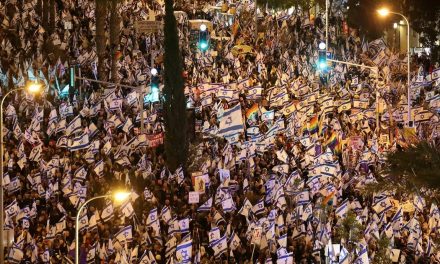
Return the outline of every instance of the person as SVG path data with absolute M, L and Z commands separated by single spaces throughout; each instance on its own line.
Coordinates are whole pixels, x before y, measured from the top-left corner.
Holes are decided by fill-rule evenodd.
M 104 93 L 98 85 L 85 81 L 73 89 L 67 86 L 69 66 L 79 65 L 83 77 L 97 79 L 97 60 L 94 36 L 93 2 L 61 0 L 56 4 L 55 30 L 50 33 L 40 25 L 42 18 L 38 9 L 28 8 L 34 1 L 10 1 L 0 5 L 2 30 L 0 82 L 3 94 L 14 85 L 23 86 L 27 80 L 40 79 L 47 90 L 42 95 L 32 96 L 20 91 L 5 99 L 5 163 L 3 180 L 5 188 L 5 227 L 14 239 L 4 252 L 9 262 L 47 263 L 73 258 L 75 219 L 79 205 L 88 199 L 118 189 L 131 190 L 131 197 L 120 205 L 104 199 L 91 203 L 81 216 L 80 239 L 81 262 L 134 263 L 161 263 L 189 261 L 196 263 L 273 263 L 284 260 L 288 263 L 324 263 L 327 251 L 336 244 L 347 250 L 350 261 L 368 258 L 375 260 L 384 247 L 391 249 L 399 263 L 432 262 L 440 261 L 433 242 L 438 238 L 440 217 L 436 204 L 430 200 L 430 192 L 393 194 L 365 192 L 365 185 L 378 181 L 385 153 L 407 146 L 404 130 L 387 128 L 391 113 L 397 125 L 403 126 L 406 99 L 399 82 L 405 74 L 405 59 L 390 51 L 382 40 L 362 43 L 355 30 L 348 37 L 338 33 L 342 18 L 335 14 L 331 16 L 329 48 L 337 59 L 378 66 L 384 76 L 379 103 L 375 96 L 375 79 L 367 70 L 337 65 L 327 73 L 318 72 L 315 65 L 315 48 L 325 33 L 319 16 L 314 22 L 302 11 L 291 15 L 284 11 L 277 17 L 268 14 L 261 19 L 266 28 L 263 39 L 254 39 L 253 4 L 237 6 L 239 29 L 234 37 L 211 46 L 212 51 L 202 54 L 192 46 L 187 25 L 178 26 L 184 63 L 186 97 L 192 102 L 200 128 L 197 139 L 191 146 L 190 165 L 174 171 L 168 170 L 162 144 L 164 133 L 159 102 L 146 102 L 145 137 L 140 131 L 139 94 L 129 89 L 110 86 Z M 144 10 L 155 10 L 157 19 L 162 19 L 164 11 L 159 1 L 128 1 L 121 4 L 121 19 L 124 26 L 118 47 L 117 78 L 123 84 L 138 86 L 150 83 L 149 70 L 153 66 L 159 70 L 159 83 L 163 83 L 163 65 L 159 55 L 163 53 L 163 31 L 148 35 L 136 33 L 130 25 L 145 18 Z M 437 116 L 428 114 L 426 119 L 416 114 L 417 136 L 422 139 L 437 141 Z M 437 110 L 437 97 L 419 96 L 414 104 L 429 113 Z M 341 229 L 348 221 L 358 222 L 364 227 L 359 238 L 341 235 Z M 241 118 L 241 127 L 231 133 L 220 134 L 226 129 L 224 119 L 233 114 Z M 191 19 L 209 17 L 202 7 L 181 6 Z M 236 57 L 232 51 L 237 42 L 252 46 L 254 53 Z M 438 93 L 438 78 L 420 90 L 420 95 Z M 376 128 L 375 104 L 383 105 L 383 100 L 391 110 L 382 113 Z M 201 190 L 198 204 L 188 204 L 189 192 Z M 193 186 L 190 176 L 195 171 L 207 176 Z M 232 33 L 230 28 L 214 23 L 214 31 Z M 332 261 L 340 260 L 341 254 L 327 256 Z M 382 60 L 375 60 L 382 49 L 386 55 Z M 18 37 L 9 33 L 12 27 L 17 29 Z M 69 20 L 74 24 L 71 28 L 62 25 Z M 260 230 L 261 236 L 253 236 L 255 230 Z M 109 59 L 105 68 L 111 68 Z

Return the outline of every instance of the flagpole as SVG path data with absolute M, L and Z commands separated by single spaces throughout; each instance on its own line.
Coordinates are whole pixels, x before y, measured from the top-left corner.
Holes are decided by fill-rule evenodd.
M 251 258 L 251 263 L 253 263 L 253 258 L 256 245 L 254 242 L 253 247 Z
M 75 264 L 79 264 L 79 220 L 81 213 L 81 212 L 86 205 L 92 201 L 103 198 L 107 198 L 113 196 L 109 194 L 108 195 L 104 195 L 93 197 L 86 201 L 80 206 L 76 216 L 75 233 Z

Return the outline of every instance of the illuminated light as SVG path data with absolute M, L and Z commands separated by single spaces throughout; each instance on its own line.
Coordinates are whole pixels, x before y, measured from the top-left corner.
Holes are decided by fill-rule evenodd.
M 390 12 L 389 9 L 385 8 L 380 8 L 382 9 L 377 10 L 378 14 L 383 17 L 388 16 Z
M 207 30 L 207 26 L 205 24 L 201 24 L 200 26 L 200 30 L 203 32 Z
M 37 82 L 33 82 L 29 84 L 27 88 L 28 92 L 35 94 L 36 93 L 40 92 L 42 89 L 42 85 L 39 83 Z
M 117 192 L 115 193 L 114 193 L 113 197 L 116 202 L 122 202 L 129 198 L 129 197 L 131 193 L 129 192 Z
M 151 74 L 151 75 L 155 76 L 159 73 L 158 72 L 156 68 L 152 68 L 150 72 Z
M 398 24 L 396 23 L 395 24 L 394 22 L 393 27 L 395 30 L 398 26 Z
M 208 43 L 205 41 L 201 41 L 200 43 L 199 41 L 199 46 L 200 50 L 205 51 L 208 49 Z
M 319 61 L 318 66 L 320 70 L 325 70 L 327 67 L 327 63 L 325 62 L 320 62 Z
M 319 43 L 318 48 L 321 50 L 325 50 L 326 48 L 326 44 L 324 42 L 320 42 L 322 43 Z

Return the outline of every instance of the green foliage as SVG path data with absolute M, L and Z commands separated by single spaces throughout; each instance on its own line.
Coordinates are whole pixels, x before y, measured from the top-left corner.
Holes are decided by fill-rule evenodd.
M 354 243 L 356 243 L 360 241 L 363 237 L 363 226 L 358 222 L 356 218 L 356 214 L 350 210 L 349 209 L 346 216 L 337 227 L 336 230 L 336 237 L 342 240 L 343 238 L 347 244 L 343 246 L 345 246 L 349 252 L 352 252 Z
M 365 36 L 369 40 L 373 40 L 383 36 L 383 31 L 386 25 L 390 24 L 389 23 L 388 19 L 380 18 L 376 12 L 376 10 L 383 6 L 391 7 L 390 1 L 376 0 L 348 0 L 346 4 L 347 9 L 347 22 L 350 27 L 358 29 L 361 35 Z
M 163 104 L 164 110 L 165 136 L 165 151 L 168 168 L 173 171 L 181 165 L 186 166 L 188 151 L 186 108 L 186 99 L 184 94 L 183 65 L 179 47 L 179 41 L 176 20 L 174 16 L 173 4 L 173 0 L 165 0 L 165 14 L 164 37 L 165 54 L 164 55 L 164 66 L 165 70 L 164 77 L 164 89 L 163 91 L 165 100 Z
M 419 187 L 426 187 L 434 189 L 440 189 L 440 150 L 437 146 L 426 141 L 420 141 L 420 142 L 407 148 L 407 149 L 389 153 L 387 157 L 388 161 L 384 171 L 388 175 L 387 179 L 392 181 L 392 183 L 402 183 L 402 181 L 408 181 L 413 187 L 415 185 Z
M 436 42 L 440 33 L 440 1 L 424 0 L 410 0 L 402 1 L 380 0 L 348 0 L 346 5 L 349 9 L 347 11 L 347 17 L 348 25 L 359 30 L 361 34 L 365 36 L 370 40 L 375 39 L 383 35 L 384 28 L 390 26 L 392 22 L 400 21 L 402 18 L 397 15 L 391 15 L 386 18 L 380 18 L 376 13 L 377 9 L 385 6 L 394 11 L 399 12 L 408 17 L 411 26 L 416 32 L 420 33 L 420 42 L 426 47 L 431 47 L 433 60 L 437 62 L 440 58 L 440 46 Z
M 383 235 L 377 242 L 375 253 L 373 261 L 373 263 L 382 264 L 391 264 L 392 262 L 390 258 L 390 253 L 389 249 L 390 243 L 390 239 Z
M 436 42 L 440 33 L 440 1 L 424 0 L 408 0 L 403 2 L 403 11 L 408 17 L 411 27 L 417 32 L 422 33 L 420 37 L 420 41 L 423 45 L 427 47 L 431 47 L 433 57 L 436 61 L 440 61 L 440 46 Z

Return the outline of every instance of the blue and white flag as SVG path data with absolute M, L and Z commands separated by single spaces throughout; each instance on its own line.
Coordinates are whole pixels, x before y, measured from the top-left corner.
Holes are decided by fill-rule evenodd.
M 349 253 L 345 247 L 342 247 L 339 257 L 339 261 L 338 264 L 347 264 L 351 263 L 349 261 Z
M 167 206 L 166 206 L 162 208 L 161 213 L 161 217 L 164 222 L 168 224 L 171 219 L 172 219 L 171 212 L 170 208 Z
M 72 120 L 66 128 L 66 132 L 65 130 L 66 136 L 70 136 L 70 135 L 80 131 L 82 129 L 81 124 L 81 119 L 79 115 Z
M 369 264 L 368 252 L 366 247 L 362 247 L 359 254 L 358 253 L 358 258 L 356 259 L 354 263 L 357 264 Z
M 373 208 L 378 215 L 380 215 L 388 211 L 389 210 L 391 210 L 393 206 L 392 205 L 390 200 L 388 197 L 384 197 L 376 202 L 373 206 Z
M 264 204 L 264 200 L 262 198 L 259 202 L 252 207 L 252 211 L 254 214 L 255 215 L 259 215 L 264 213 L 264 208 L 265 208 Z
M 131 118 L 127 118 L 122 128 L 122 129 L 125 133 L 129 134 L 129 132 L 133 127 L 134 126 L 131 120 Z
M 138 102 L 138 96 L 136 91 L 134 91 L 130 93 L 125 97 L 126 101 L 129 106 L 132 106 Z
M 218 135 L 229 135 L 239 133 L 244 131 L 243 119 L 242 117 L 241 106 L 242 105 L 238 104 L 237 105 L 225 111 L 223 115 L 220 119 L 220 123 Z
M 90 143 L 88 134 L 84 133 L 83 134 L 72 139 L 69 139 L 68 143 L 68 147 L 71 152 L 75 151 L 88 148 Z
M 226 235 L 212 243 L 212 245 L 211 246 L 214 251 L 214 257 L 218 257 L 219 256 L 223 253 L 227 251 L 227 242 Z
M 181 243 L 182 244 L 177 245 L 176 250 L 176 257 L 178 262 L 181 263 L 191 263 L 192 253 L 192 240 L 189 240 L 189 241 Z
M 87 172 L 84 166 L 82 166 L 76 170 L 74 174 L 74 178 L 82 181 L 86 179 L 87 173 Z
M 220 231 L 218 227 L 214 227 L 216 228 L 213 228 L 209 231 L 208 236 L 210 245 L 212 248 L 212 244 L 217 241 L 217 240 L 221 238 Z
M 132 227 L 131 225 L 123 228 L 116 234 L 115 235 L 115 239 L 121 243 L 122 244 L 127 243 L 125 242 L 130 242 L 133 240 L 132 231 Z
M 179 220 L 178 224 L 179 226 L 180 233 L 185 233 L 189 232 L 189 222 L 190 222 L 189 218 L 184 218 L 186 219 Z
M 212 202 L 213 200 L 211 196 L 207 201 L 200 206 L 197 211 L 199 212 L 210 211 L 212 206 Z
M 337 208 L 335 212 L 337 216 L 342 217 L 340 218 L 345 218 L 346 215 L 348 211 L 348 200 L 345 200 L 345 201 L 341 203 L 341 205 Z

